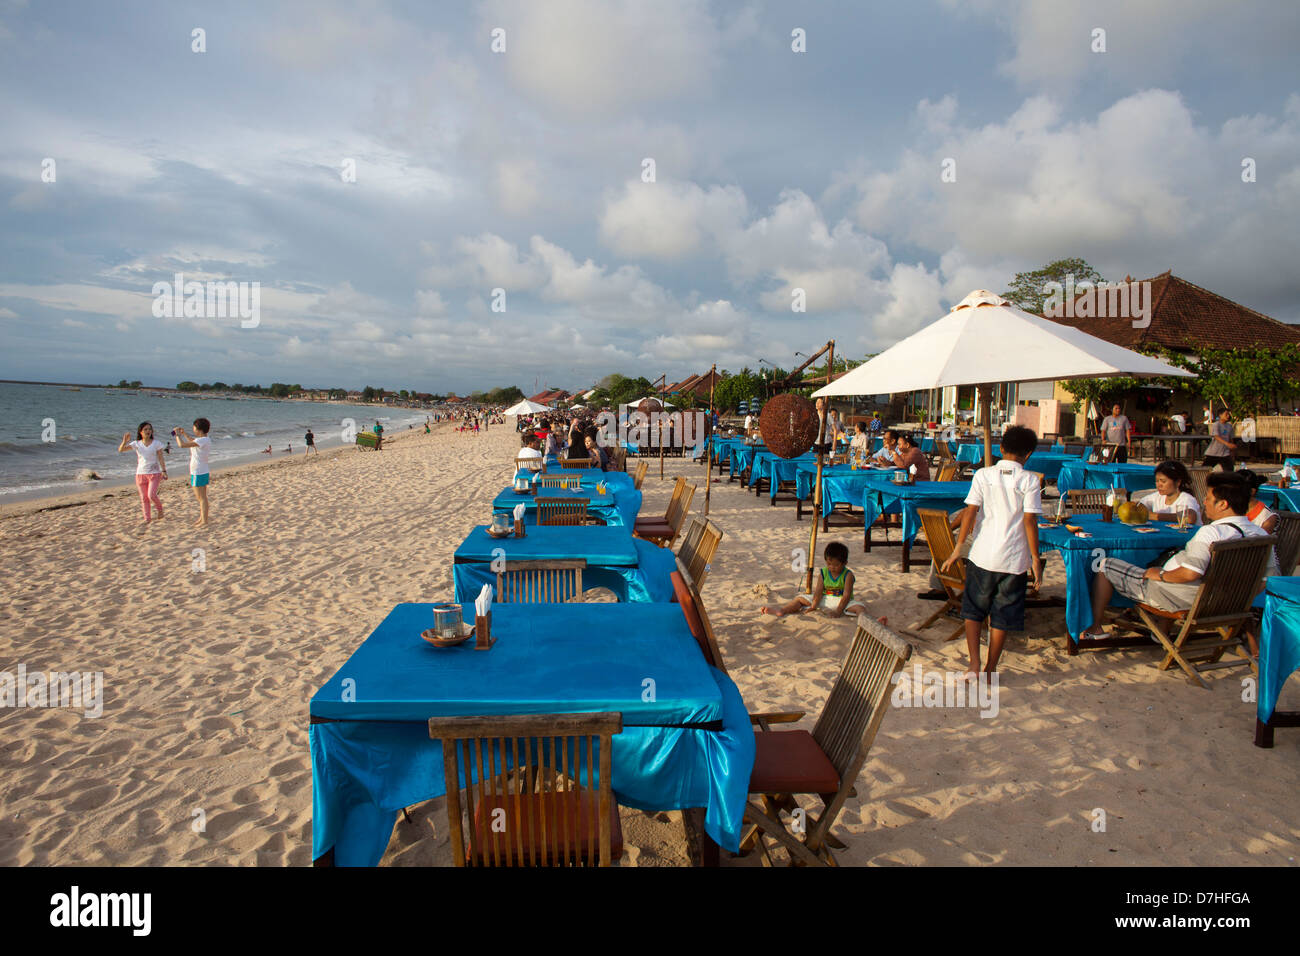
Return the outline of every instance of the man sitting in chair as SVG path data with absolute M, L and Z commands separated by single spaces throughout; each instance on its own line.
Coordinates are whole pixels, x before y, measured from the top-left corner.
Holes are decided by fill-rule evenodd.
M 1236 474 L 1213 473 L 1207 476 L 1207 491 L 1202 510 L 1204 523 L 1183 549 L 1159 567 L 1143 568 L 1115 558 L 1103 558 L 1099 574 L 1094 577 L 1092 591 L 1093 624 L 1079 638 L 1084 639 L 1104 636 L 1100 626 L 1103 613 L 1115 591 L 1136 602 L 1167 611 L 1185 610 L 1191 607 L 1211 558 L 1210 545 L 1219 541 L 1267 535 L 1245 515 L 1250 505 L 1251 490 Z M 1280 573 L 1275 552 L 1270 557 L 1267 575 Z
M 519 471 L 546 473 L 546 464 L 539 447 L 539 440 L 534 432 L 528 431 L 521 437 L 522 448 L 516 457 Z M 531 461 L 518 461 L 518 459 L 536 459 L 535 463 Z

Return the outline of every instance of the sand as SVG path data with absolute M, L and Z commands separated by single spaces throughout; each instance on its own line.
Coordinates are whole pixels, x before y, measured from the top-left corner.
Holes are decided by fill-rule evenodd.
M 104 672 L 104 711 L 98 719 L 70 709 L 0 709 L 0 864 L 136 864 L 309 865 L 311 855 L 311 775 L 307 733 L 307 701 L 398 602 L 449 599 L 453 548 L 487 515 L 519 443 L 512 427 L 461 436 L 442 426 L 433 435 L 397 433 L 380 454 L 347 449 L 219 473 L 211 483 L 212 528 L 192 529 L 197 505 L 179 479 L 164 484 L 165 521 L 142 529 L 135 491 L 46 512 L 33 502 L 8 508 L 0 521 L 0 564 L 7 586 L 0 602 L 0 671 L 54 669 Z M 1000 713 L 988 720 L 969 708 L 892 708 L 840 821 L 843 864 L 1294 865 L 1300 849 L 1300 731 L 1279 730 L 1271 752 L 1253 747 L 1254 704 L 1243 700 L 1242 671 L 1215 672 L 1206 691 L 1156 669 L 1153 649 L 1066 657 L 1063 609 L 1030 610 L 1026 638 L 1011 640 L 1002 660 Z M 713 485 L 711 516 L 726 534 L 703 592 L 728 666 L 751 710 L 806 709 L 810 729 L 852 636 L 852 623 L 818 614 L 777 621 L 757 615 L 759 604 L 794 596 L 790 551 L 807 544 L 808 521 L 726 483 Z M 840 531 L 867 603 L 916 647 L 913 659 L 929 672 L 964 669 L 964 642 L 942 643 L 948 626 L 914 630 L 935 605 L 916 599 L 926 574 L 899 570 L 897 548 L 861 554 L 861 531 Z M 624 811 L 628 865 L 684 865 L 688 860 L 679 814 Z M 397 825 L 383 865 L 449 864 L 443 800 L 413 808 L 411 822 Z M 672 481 L 659 482 L 657 461 L 646 479 L 644 513 L 663 512 Z M 703 468 L 670 459 L 666 471 L 701 483 L 693 511 L 703 508 Z M 1061 593 L 1064 573 L 1058 560 L 1049 563 L 1045 591 Z M 1295 680 L 1285 690 L 1282 705 L 1300 709 Z

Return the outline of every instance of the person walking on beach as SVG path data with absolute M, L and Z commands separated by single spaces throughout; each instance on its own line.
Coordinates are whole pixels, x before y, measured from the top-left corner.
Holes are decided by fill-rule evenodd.
M 146 525 L 151 521 L 151 502 L 160 521 L 164 516 L 162 504 L 158 496 L 159 483 L 167 478 L 167 470 L 163 455 L 164 444 L 155 439 L 152 423 L 143 422 L 137 427 L 136 438 L 133 442 L 129 432 L 124 434 L 118 450 L 119 454 L 133 449 L 137 455 L 136 481 Z
M 980 673 L 981 632 L 984 619 L 991 621 L 986 673 L 995 673 L 1007 631 L 1023 631 L 1026 590 L 1031 578 L 1036 588 L 1042 578 L 1042 560 L 1038 555 L 1038 520 L 1041 513 L 1041 486 L 1038 476 L 1023 469 L 1023 463 L 1037 446 L 1037 435 L 1023 425 L 1006 428 L 1001 440 L 1002 462 L 976 471 L 972 479 L 956 547 L 941 569 L 949 574 L 967 540 L 975 533 L 966 566 L 966 580 L 961 612 L 965 622 L 970 675 Z
M 1238 446 L 1234 439 L 1234 431 L 1230 419 L 1230 412 L 1226 408 L 1219 413 L 1218 420 L 1210 426 L 1210 433 L 1214 439 L 1206 451 L 1202 467 L 1222 466 L 1225 471 L 1232 471 L 1234 457 Z
M 1127 463 L 1133 425 L 1130 420 L 1122 413 L 1120 404 L 1115 403 L 1112 408 L 1111 414 L 1103 419 L 1100 428 L 1104 443 L 1115 448 L 1114 463 Z
M 182 427 L 173 428 L 173 434 L 177 439 L 180 447 L 190 449 L 190 483 L 199 505 L 199 517 L 194 527 L 204 527 L 208 525 L 209 506 L 207 492 L 209 481 L 209 455 L 211 440 L 209 434 L 211 427 L 209 420 L 205 418 L 198 418 L 192 422 L 195 436 L 191 441 Z
M 377 420 L 372 430 L 376 437 L 376 451 L 381 450 L 383 434 L 384 428 Z
M 314 442 L 314 435 L 309 426 L 305 434 L 305 441 L 306 449 L 303 455 L 307 455 L 314 451 L 319 454 L 318 449 L 316 449 Z

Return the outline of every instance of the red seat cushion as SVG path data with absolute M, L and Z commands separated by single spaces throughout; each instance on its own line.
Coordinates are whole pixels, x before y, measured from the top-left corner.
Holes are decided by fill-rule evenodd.
M 588 862 L 591 866 L 599 863 L 598 795 L 588 792 L 569 791 L 560 793 L 524 794 L 518 797 L 518 811 L 514 795 L 494 795 L 476 803 L 473 830 L 467 856 L 477 865 L 493 864 L 492 837 L 497 837 L 497 865 L 531 865 L 535 846 L 539 866 L 573 860 L 588 861 L 588 837 L 594 854 Z M 611 863 L 622 856 L 623 844 L 617 801 L 610 798 Z M 491 828 L 493 812 L 504 808 L 503 830 L 494 833 Z M 522 845 L 522 859 L 515 860 L 517 834 Z M 542 818 L 548 823 L 543 844 Z
M 839 790 L 840 778 L 835 768 L 809 732 L 802 730 L 788 731 L 755 732 L 756 754 L 749 787 L 750 793 L 831 793 Z

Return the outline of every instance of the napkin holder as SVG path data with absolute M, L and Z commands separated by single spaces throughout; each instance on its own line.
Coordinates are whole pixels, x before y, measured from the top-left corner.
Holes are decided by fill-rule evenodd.
M 476 614 L 475 623 L 475 630 L 476 640 L 474 649 L 480 651 L 488 650 L 495 644 L 496 640 L 491 634 L 492 611 L 490 609 L 485 616 Z
M 524 520 L 516 518 L 514 521 L 514 533 L 516 538 L 524 538 L 525 536 Z

